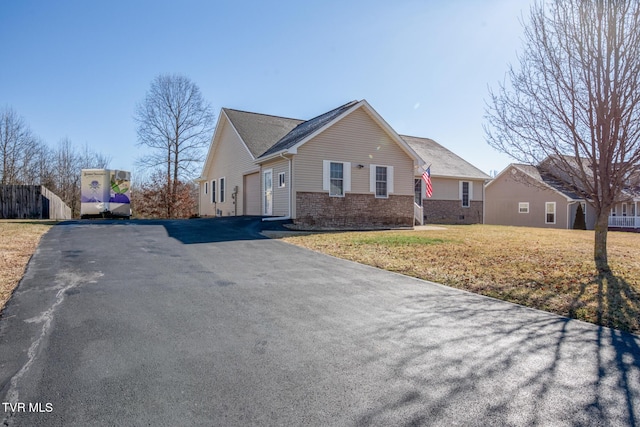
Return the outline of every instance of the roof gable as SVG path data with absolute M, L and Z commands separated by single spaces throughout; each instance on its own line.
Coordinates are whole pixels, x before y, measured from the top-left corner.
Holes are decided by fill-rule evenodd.
M 243 111 L 223 108 L 223 112 L 225 113 L 250 152 L 255 159 L 267 151 L 297 126 L 305 121 L 295 119 L 287 118 Z
M 309 120 L 300 123 L 261 155 L 260 157 L 267 157 L 275 153 L 289 149 L 297 145 L 344 113 L 352 107 L 357 104 L 357 101 L 352 101 Z
M 569 184 L 561 180 L 546 172 L 541 167 L 524 164 L 516 164 L 514 163 L 505 168 L 494 180 L 487 185 L 487 187 L 491 186 L 494 182 L 498 182 L 509 170 L 513 170 L 518 171 L 537 182 L 540 187 L 547 188 L 555 192 L 572 201 L 584 200 L 584 198 Z
M 400 135 L 425 162 L 432 165 L 430 171 L 432 177 L 468 178 L 474 179 L 488 180 L 492 178 L 479 169 L 457 155 L 431 139 Z
M 224 126 L 229 125 L 238 136 L 244 147 L 257 163 L 284 152 L 296 154 L 297 148 L 359 108 L 363 108 L 371 117 L 378 126 L 383 129 L 418 166 L 422 166 L 423 161 L 413 148 L 388 125 L 384 120 L 366 101 L 362 100 L 349 102 L 325 113 L 306 121 L 297 119 L 261 114 L 226 108 L 222 108 L 204 168 L 205 170 L 215 153 L 218 144 L 219 134 Z
M 384 120 L 364 99 L 360 101 L 352 101 L 314 118 L 300 124 L 257 159 L 257 161 L 264 160 L 279 153 L 287 152 L 294 155 L 297 151 L 297 148 L 313 138 L 317 135 L 344 118 L 357 109 L 362 108 L 367 112 L 377 125 L 381 127 L 400 147 L 405 153 L 413 159 L 415 163 L 421 163 L 422 159 Z

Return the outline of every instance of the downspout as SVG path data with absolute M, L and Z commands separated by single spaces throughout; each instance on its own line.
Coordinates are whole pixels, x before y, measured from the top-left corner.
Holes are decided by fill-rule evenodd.
M 280 152 L 280 156 L 288 161 L 288 178 L 289 182 L 288 189 L 289 194 L 288 195 L 288 215 L 281 217 L 267 217 L 262 219 L 262 221 L 280 221 L 287 220 L 291 219 L 292 190 L 291 167 L 291 159 L 284 156 L 284 154 Z

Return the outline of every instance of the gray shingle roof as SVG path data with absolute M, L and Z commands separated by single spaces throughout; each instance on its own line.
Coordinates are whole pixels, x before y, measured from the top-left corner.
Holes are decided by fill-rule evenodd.
M 358 102 L 359 101 L 352 101 L 309 120 L 303 122 L 299 124 L 293 129 L 262 154 L 260 157 L 264 157 L 292 147 L 339 116 Z
M 423 160 L 427 165 L 431 164 L 431 175 L 434 177 L 446 177 L 465 178 L 487 180 L 492 178 L 480 170 L 457 155 L 436 142 L 432 139 L 400 135 L 409 145 Z
M 304 121 L 302 120 L 280 117 L 268 115 L 223 108 L 223 110 L 226 114 L 255 159 L 266 151 L 298 125 Z
M 571 199 L 576 200 L 581 200 L 584 198 L 571 185 L 546 172 L 540 167 L 524 164 L 512 164 L 512 166 L 527 174 L 536 180 L 544 183 Z

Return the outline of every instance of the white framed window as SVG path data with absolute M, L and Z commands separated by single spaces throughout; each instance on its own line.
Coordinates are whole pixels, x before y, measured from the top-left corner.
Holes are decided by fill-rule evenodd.
M 220 179 L 219 177 L 220 192 L 219 199 L 220 203 L 224 203 L 225 202 L 226 190 L 226 177 L 221 177 Z
M 328 191 L 330 196 L 335 197 L 344 197 L 345 193 L 351 191 L 351 162 L 344 162 L 325 160 L 323 162 L 323 190 Z
M 393 193 L 393 166 L 377 165 L 372 164 L 370 167 L 370 192 L 374 193 L 376 198 L 387 198 L 390 193 Z
M 205 195 L 208 194 L 208 182 L 205 181 L 204 184 L 204 193 Z
M 545 205 L 545 224 L 555 224 L 556 222 L 556 202 L 546 202 Z
M 423 180 L 420 178 L 415 178 L 414 181 L 414 201 L 417 205 L 422 206 L 423 195 L 422 186 Z
M 459 194 L 461 202 L 462 207 L 466 208 L 470 207 L 470 202 L 472 198 L 472 182 L 468 181 L 459 181 Z
M 284 172 L 280 172 L 278 175 L 278 187 L 281 188 L 286 187 L 286 173 Z
M 212 180 L 211 183 L 211 201 L 212 203 L 216 203 L 217 202 L 216 195 L 216 187 L 217 183 L 216 180 Z
M 519 213 L 528 214 L 529 212 L 529 202 L 519 202 L 518 207 L 518 211 Z
M 627 216 L 627 203 L 622 203 L 621 208 L 622 206 L 622 216 L 625 217 Z
M 330 165 L 330 196 L 344 196 L 344 164 L 332 162 Z

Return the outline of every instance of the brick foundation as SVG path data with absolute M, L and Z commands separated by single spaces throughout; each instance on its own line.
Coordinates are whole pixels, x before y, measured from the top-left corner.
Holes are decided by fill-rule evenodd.
M 327 193 L 300 192 L 296 193 L 296 218 L 293 222 L 297 225 L 318 228 L 353 229 L 380 228 L 413 227 L 413 196 L 403 196 L 391 195 L 386 199 L 377 199 L 371 194 L 347 194 L 343 197 L 330 197 Z
M 424 224 L 475 224 L 483 222 L 483 202 L 479 201 L 471 201 L 471 205 L 468 209 L 461 206 L 461 201 L 457 200 L 445 201 L 447 200 L 435 200 L 425 199 L 423 202 Z

